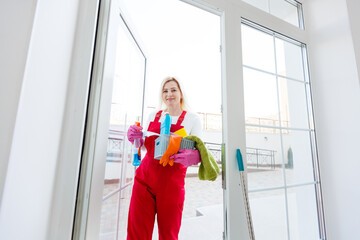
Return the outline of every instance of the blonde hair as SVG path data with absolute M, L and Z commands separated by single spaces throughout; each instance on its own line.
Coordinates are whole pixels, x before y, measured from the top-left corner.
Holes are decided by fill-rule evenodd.
M 180 103 L 180 107 L 182 110 L 186 110 L 187 109 L 186 105 L 187 106 L 183 92 L 180 84 L 178 80 L 174 77 L 166 77 L 163 81 L 161 85 L 162 86 L 161 89 L 160 96 L 161 102 L 161 106 L 163 106 L 164 102 L 162 96 L 162 94 L 164 90 L 165 85 L 169 82 L 174 81 L 177 85 L 179 89 L 181 94 Z

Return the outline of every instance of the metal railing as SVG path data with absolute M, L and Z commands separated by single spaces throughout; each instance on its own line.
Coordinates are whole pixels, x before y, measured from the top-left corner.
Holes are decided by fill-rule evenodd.
M 104 201 L 115 194 L 119 192 L 121 197 L 121 191 L 132 185 L 133 180 L 132 178 L 129 182 L 126 175 L 126 169 L 128 164 L 131 164 L 131 155 L 126 146 L 125 140 L 126 132 L 122 131 L 114 130 L 109 130 L 108 145 L 107 150 L 106 163 L 119 163 L 119 169 L 120 175 L 118 179 L 114 179 L 119 181 L 119 187 L 102 197 Z M 104 179 L 104 180 L 106 184 L 106 179 Z
M 289 133 L 289 129 L 286 129 L 290 127 L 290 122 L 287 120 L 282 120 L 281 123 L 278 119 L 269 117 L 269 118 L 248 117 L 244 120 L 246 124 L 249 124 L 249 126 L 246 126 L 246 132 L 267 133 L 279 133 L 280 130 L 276 127 L 280 127 L 280 122 L 282 128 L 285 128 L 282 133 Z M 200 117 L 202 122 L 202 126 L 203 130 L 222 130 L 222 113 L 210 113 L 196 112 Z M 270 128 L 266 127 L 269 126 Z
M 256 168 L 260 168 L 261 167 L 265 168 L 269 167 L 271 169 L 275 169 L 275 150 L 262 149 L 258 148 L 253 148 L 247 147 L 246 150 L 247 164 L 248 168 L 250 166 L 256 166 Z
M 247 147 L 246 150 L 246 156 L 247 166 L 250 167 L 256 166 L 254 167 L 259 168 L 266 168 L 275 169 L 276 166 L 275 161 L 275 155 L 276 151 L 274 150 L 265 149 L 257 148 L 253 148 Z M 221 144 L 218 143 L 204 142 L 205 145 L 210 152 L 213 156 L 218 164 L 221 165 Z

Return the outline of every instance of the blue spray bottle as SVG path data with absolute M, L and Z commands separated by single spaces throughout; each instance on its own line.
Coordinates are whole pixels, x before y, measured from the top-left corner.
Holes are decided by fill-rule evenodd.
M 172 122 L 171 116 L 167 113 L 165 116 L 165 118 L 161 123 L 161 128 L 160 135 L 170 135 L 171 122 Z
M 164 119 L 161 123 L 160 134 L 160 140 L 159 149 L 155 149 L 158 150 L 155 152 L 160 153 L 160 158 L 166 150 L 168 146 L 169 143 L 170 131 L 172 119 L 170 115 L 168 114 L 166 114 Z
M 132 165 L 135 166 L 139 166 L 141 163 L 141 140 L 140 138 L 136 138 L 135 140 L 134 138 L 134 142 L 132 146 L 133 160 Z M 140 122 L 135 122 L 136 125 L 140 127 Z

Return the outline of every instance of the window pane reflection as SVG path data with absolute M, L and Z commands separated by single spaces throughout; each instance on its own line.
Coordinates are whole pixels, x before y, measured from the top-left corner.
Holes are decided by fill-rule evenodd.
M 102 205 L 101 211 L 100 232 L 99 239 L 104 240 L 125 239 L 126 235 L 128 210 L 130 202 L 131 192 L 132 188 L 130 187 L 118 192 L 109 198 L 104 201 Z M 116 187 L 111 184 L 107 184 L 104 189 L 104 191 L 113 191 Z
M 282 166 L 281 141 L 280 141 L 280 133 L 261 132 L 247 132 L 246 135 L 247 148 L 246 149 L 246 156 L 248 176 L 248 182 L 249 190 L 257 189 L 261 189 L 275 187 L 283 187 L 284 185 Z
M 275 16 L 279 17 L 281 19 L 298 27 L 299 27 L 299 23 L 298 10 L 297 6 L 296 6 L 285 0 L 270 0 L 270 10 L 269 12 Z
M 268 72 L 275 73 L 275 66 L 274 59 L 275 57 L 273 45 L 274 45 L 273 41 L 273 37 L 270 35 L 242 24 L 242 44 L 243 64 L 252 67 Z
M 116 233 L 117 225 L 115 224 L 117 221 L 118 203 L 119 201 L 119 193 L 117 193 L 105 201 L 103 202 L 101 212 L 100 232 L 100 236 L 99 236 L 101 240 L 112 240 L 116 238 Z M 116 187 L 109 185 L 107 185 L 105 189 L 104 187 L 104 192 L 108 192 L 115 189 Z
M 255 240 L 267 240 L 271 239 L 282 240 L 287 240 L 287 229 L 286 208 L 285 195 L 284 190 L 277 190 L 273 191 L 266 191 L 262 192 L 250 193 L 249 194 L 251 213 L 255 235 Z
M 296 184 L 314 182 L 314 175 L 312 159 L 310 137 L 308 131 L 293 131 L 283 132 L 282 138 L 283 137 L 285 164 L 286 172 L 286 184 L 289 185 Z
M 304 83 L 291 80 L 289 80 L 282 78 L 278 78 L 279 86 L 280 108 L 280 114 L 282 122 L 282 127 L 288 128 L 288 127 L 305 129 L 309 128 L 309 120 L 307 110 L 307 106 L 306 91 Z
M 275 76 L 246 68 L 245 67 L 243 71 L 244 77 L 244 85 L 245 111 L 246 123 L 251 124 L 256 124 L 272 126 L 279 126 L 278 104 L 277 97 L 277 91 L 276 80 Z
M 277 74 L 298 80 L 304 81 L 304 75 L 302 51 L 301 47 L 292 43 L 283 40 L 275 37 L 276 51 Z
M 277 17 L 285 21 L 298 27 L 300 27 L 299 17 L 297 4 L 294 4 L 289 1 L 283 0 L 241 0 L 248 3 L 255 7 L 256 7 Z
M 305 186 L 292 188 L 288 188 L 287 192 L 288 202 L 289 217 L 290 239 L 292 240 L 315 239 L 320 239 L 319 234 L 319 230 L 317 218 L 317 210 L 315 192 L 315 185 Z

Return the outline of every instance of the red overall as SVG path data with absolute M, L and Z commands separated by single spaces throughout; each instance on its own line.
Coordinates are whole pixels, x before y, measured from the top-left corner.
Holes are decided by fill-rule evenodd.
M 127 240 L 151 240 L 152 236 L 155 218 L 155 214 L 157 214 L 157 218 L 159 234 L 159 240 L 173 240 L 178 239 L 178 234 L 180 230 L 185 192 L 184 187 L 185 183 L 186 167 L 179 163 L 176 163 L 172 166 L 167 165 L 164 167 L 159 164 L 159 160 L 154 159 L 154 154 L 155 140 L 158 136 L 150 136 L 145 139 L 145 145 L 147 153 L 136 171 L 129 211 L 128 222 L 128 231 Z M 159 133 L 161 124 L 159 121 L 162 110 L 156 114 L 154 121 L 149 124 L 148 131 Z M 182 128 L 181 124 L 187 112 L 183 111 L 175 125 L 172 124 L 170 131 L 174 132 Z

